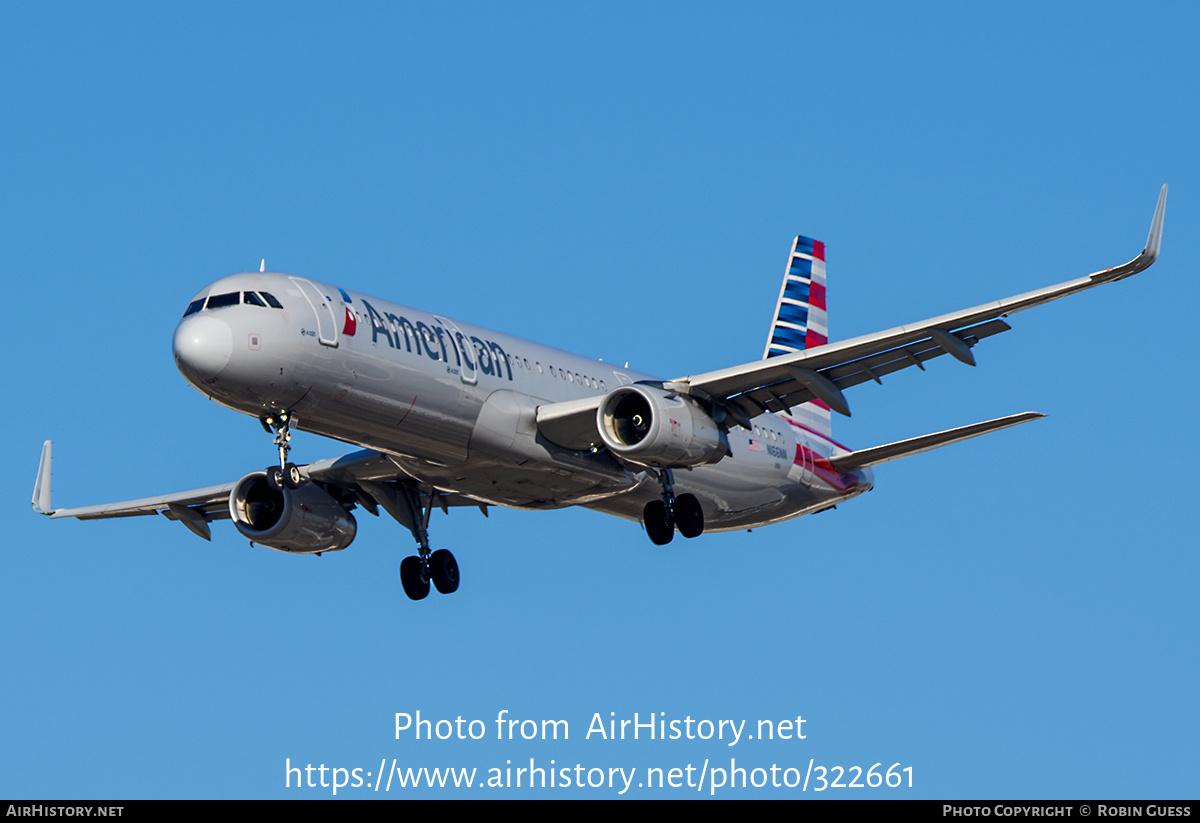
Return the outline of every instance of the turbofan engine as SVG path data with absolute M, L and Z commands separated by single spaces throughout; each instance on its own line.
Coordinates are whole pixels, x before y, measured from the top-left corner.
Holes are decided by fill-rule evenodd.
M 238 531 L 254 542 L 276 550 L 294 553 L 315 553 L 341 550 L 350 545 L 356 534 L 356 521 L 349 511 L 313 482 L 308 482 L 295 489 L 285 488 L 276 491 L 268 484 L 266 472 L 258 471 L 247 475 L 236 483 L 230 495 L 229 506 L 231 516 Z
M 716 463 L 730 451 L 727 436 L 697 402 L 690 397 L 672 394 L 651 386 L 636 384 L 615 389 L 602 400 L 597 412 L 597 425 L 602 439 L 611 452 L 630 461 L 659 468 L 683 467 Z

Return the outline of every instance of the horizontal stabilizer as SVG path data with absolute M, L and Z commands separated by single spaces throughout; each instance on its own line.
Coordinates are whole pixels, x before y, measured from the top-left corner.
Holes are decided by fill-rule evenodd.
M 1044 417 L 1040 412 L 1025 412 L 1009 416 L 930 434 L 833 457 L 829 461 L 837 471 L 845 472 L 880 464 L 954 443 Z

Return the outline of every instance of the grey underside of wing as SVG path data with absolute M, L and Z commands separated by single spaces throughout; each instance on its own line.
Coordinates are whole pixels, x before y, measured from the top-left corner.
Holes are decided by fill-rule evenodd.
M 817 372 L 830 380 L 841 390 L 872 380 L 879 382 L 883 376 L 913 366 L 923 367 L 925 362 L 948 352 L 926 335 L 915 340 L 901 345 L 872 346 L 868 344 L 851 345 L 837 344 L 811 349 L 801 357 L 786 356 L 787 366 Z M 757 369 L 743 379 L 728 377 L 715 380 L 695 379 L 686 380 L 692 391 L 724 399 L 737 404 L 745 416 L 753 417 L 763 413 L 789 411 L 792 407 L 817 398 L 812 390 L 795 379 L 781 366 Z M 955 336 L 970 348 L 983 339 L 1009 330 L 1010 326 L 1001 319 L 994 319 L 955 331 Z M 882 343 L 891 343 L 884 332 L 880 336 Z
M 863 338 L 810 350 L 799 356 L 776 357 L 750 364 L 743 374 L 736 369 L 710 373 L 721 377 L 713 379 L 705 375 L 665 383 L 664 387 L 688 387 L 683 391 L 708 399 L 720 400 L 737 406 L 743 418 L 748 419 L 770 412 L 783 412 L 817 397 L 809 387 L 798 382 L 787 370 L 787 366 L 817 371 L 842 389 L 873 380 L 914 365 L 923 367 L 923 363 L 948 352 L 926 334 L 906 344 L 868 353 L 871 348 Z M 602 398 L 586 398 L 582 400 L 545 404 L 537 408 L 537 425 L 542 434 L 555 443 L 570 448 L 586 448 L 597 441 L 596 413 Z M 1003 320 L 993 319 L 958 331 L 955 335 L 968 347 L 973 347 L 979 340 L 1011 329 Z M 885 332 L 873 338 L 890 334 Z
M 179 519 L 177 512 L 185 508 L 202 515 L 205 520 L 226 519 L 230 517 L 228 506 L 229 495 L 237 482 L 231 482 L 220 485 L 133 500 L 82 507 L 57 509 L 49 516 L 56 518 L 96 519 L 150 515 L 160 513 L 173 520 Z M 382 454 L 369 450 L 363 450 L 337 458 L 318 461 L 303 467 L 302 471 L 307 477 L 337 484 L 352 482 L 354 477 L 396 477 L 396 466 Z
M 230 519 L 229 496 L 236 483 L 231 483 L 140 499 L 81 507 L 58 509 L 49 514 L 53 518 L 100 519 L 161 514 L 172 520 L 180 519 L 179 513 L 186 508 L 208 520 Z M 398 480 L 417 482 L 412 476 L 386 455 L 372 450 L 362 450 L 336 458 L 321 460 L 301 467 L 302 474 L 311 479 L 333 486 L 349 489 L 356 487 L 359 481 L 381 483 Z M 477 506 L 478 502 L 460 495 L 442 494 L 436 499 L 439 506 Z
M 586 449 L 598 440 L 598 428 L 596 422 L 597 410 L 603 397 L 589 397 L 583 399 L 538 405 L 536 413 L 536 421 L 539 431 L 552 442 L 567 448 Z
M 147 498 L 81 507 L 57 509 L 49 515 L 54 518 L 101 519 L 108 518 L 153 515 L 161 511 L 168 511 L 172 505 L 196 509 L 204 513 L 206 519 L 229 518 L 228 499 L 234 483 L 221 485 Z M 168 514 L 171 519 L 175 519 L 173 515 Z
M 1096 285 L 1089 278 L 1081 278 L 1071 282 L 917 323 L 814 348 L 792 355 L 779 356 L 739 367 L 683 378 L 670 384 L 686 385 L 692 393 L 725 400 L 738 406 L 747 417 L 782 410 L 816 398 L 811 390 L 792 376 L 790 369 L 803 369 L 823 375 L 841 390 L 911 366 L 919 366 L 931 359 L 950 352 L 934 339 L 934 333 L 949 334 L 970 348 L 985 338 L 1011 329 L 1001 317 Z

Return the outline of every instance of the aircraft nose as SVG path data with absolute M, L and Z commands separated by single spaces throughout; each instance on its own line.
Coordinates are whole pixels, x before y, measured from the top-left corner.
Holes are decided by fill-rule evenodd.
M 201 314 L 183 319 L 176 329 L 173 342 L 173 349 L 177 366 L 186 378 L 206 381 L 218 375 L 229 362 L 232 352 L 232 330 L 227 323 L 210 315 Z

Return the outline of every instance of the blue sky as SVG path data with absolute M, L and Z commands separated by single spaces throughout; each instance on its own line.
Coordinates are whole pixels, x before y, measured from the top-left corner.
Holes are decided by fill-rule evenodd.
M 820 797 L 1194 797 L 1197 589 L 1195 328 L 1197 236 L 1197 13 L 1191 4 L 604 4 L 8 4 L 1 7 L 0 262 L 8 288 L 3 517 L 9 550 L 0 588 L 0 795 L 34 797 L 329 797 L 330 789 L 285 788 L 285 762 L 377 771 L 382 760 L 409 766 L 591 768 L 702 767 L 912 766 L 912 790 L 830 789 Z M 879 468 L 873 493 L 816 518 L 654 548 L 637 525 L 584 511 L 434 515 L 433 543 L 453 549 L 464 571 L 459 594 L 410 603 L 395 573 L 412 540 L 396 523 L 364 515 L 350 550 L 314 559 L 252 548 L 225 522 L 207 544 L 164 517 L 81 523 L 36 518 L 28 504 L 42 440 L 55 440 L 54 503 L 78 506 L 227 482 L 269 463 L 274 452 L 258 424 L 203 399 L 173 368 L 170 335 L 190 296 L 218 276 L 267 264 L 670 377 L 758 358 L 792 236 L 805 232 L 827 243 L 831 338 L 851 337 L 1122 264 L 1141 249 L 1160 184 L 1172 185 L 1161 262 L 1139 277 L 1013 317 L 1013 331 L 980 345 L 976 370 L 947 359 L 852 390 L 853 419 L 835 421 L 837 439 L 860 448 L 1033 408 L 1047 419 Z M 584 740 L 591 718 L 637 714 L 676 719 L 806 719 L 804 741 Z M 491 734 L 482 741 L 395 740 L 394 714 L 421 711 L 423 718 L 482 719 Z M 504 709 L 512 719 L 567 719 L 570 741 L 496 741 L 494 719 Z M 292 455 L 310 461 L 349 449 L 302 435 Z M 608 787 L 535 791 L 554 797 L 616 797 Z M 808 796 L 796 790 L 749 787 L 717 796 Z M 694 789 L 632 788 L 632 796 L 693 797 Z M 516 796 L 526 791 L 473 788 L 467 796 Z M 356 788 L 338 797 L 406 797 Z

